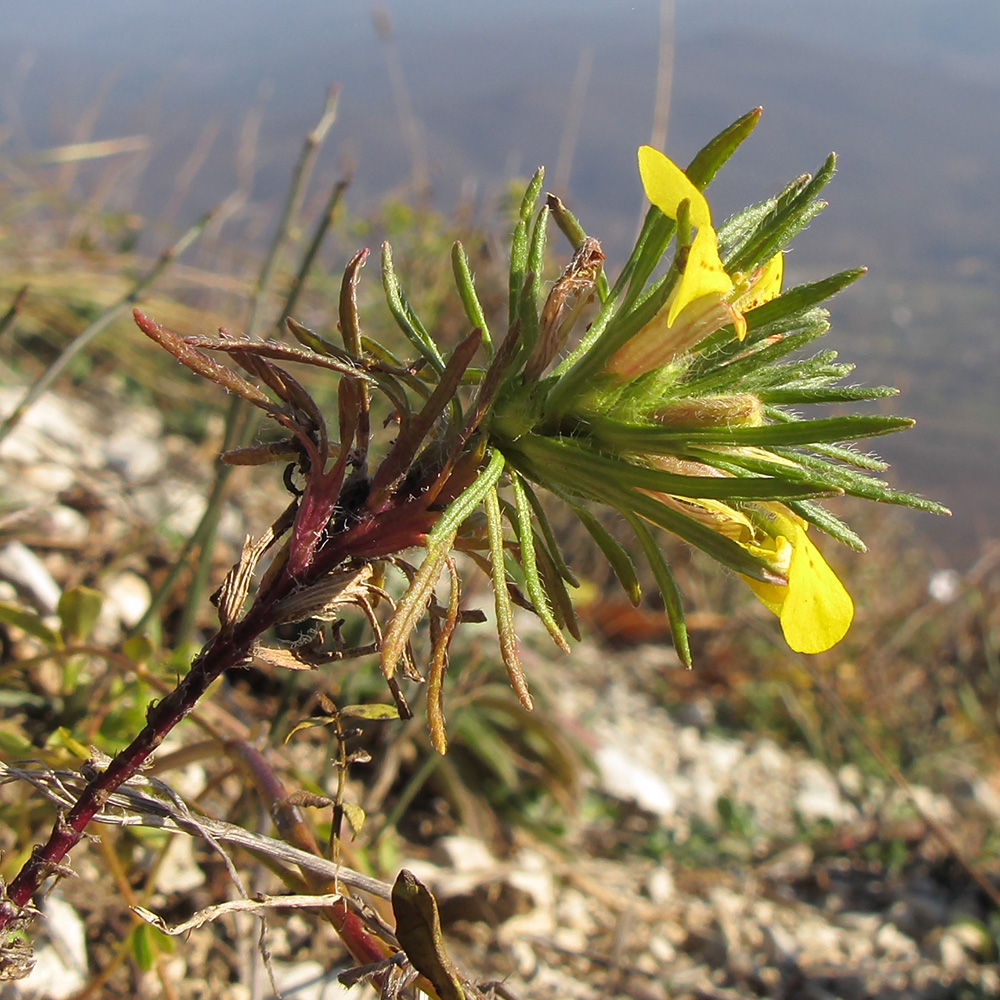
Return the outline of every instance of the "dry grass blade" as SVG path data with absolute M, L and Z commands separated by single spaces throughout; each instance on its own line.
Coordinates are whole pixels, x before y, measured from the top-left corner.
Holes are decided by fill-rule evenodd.
M 137 778 L 123 785 L 109 797 L 104 809 L 94 817 L 96 822 L 120 827 L 143 826 L 233 845 L 286 865 L 298 867 L 315 875 L 386 900 L 391 899 L 391 886 L 379 880 L 334 863 L 316 854 L 271 837 L 251 832 L 237 825 L 192 814 L 168 785 L 156 778 Z M 65 809 L 72 805 L 85 780 L 79 772 L 54 769 L 30 762 L 15 766 L 0 762 L 0 784 L 18 780 L 27 781 L 58 806 Z
M 443 756 L 447 751 L 447 741 L 443 705 L 443 681 L 446 668 L 448 647 L 459 619 L 460 597 L 460 581 L 454 561 L 449 557 L 447 564 L 450 580 L 449 603 L 444 619 L 440 624 L 436 625 L 432 622 L 432 628 L 436 631 L 427 681 L 427 715 L 431 741 L 435 750 Z
M 341 902 L 344 898 L 340 892 L 331 894 L 272 896 L 258 897 L 254 899 L 239 899 L 206 907 L 187 920 L 177 924 L 170 925 L 158 915 L 141 906 L 132 906 L 129 908 L 143 920 L 170 936 L 180 936 L 207 923 L 236 912 L 247 912 L 259 915 L 274 909 L 315 909 Z
M 236 621 L 248 593 L 253 574 L 260 559 L 273 544 L 291 525 L 294 509 L 292 504 L 285 511 L 265 533 L 255 542 L 250 535 L 245 540 L 239 560 L 229 572 L 213 598 L 218 608 L 220 623 L 224 628 Z
M 37 151 L 25 158 L 25 162 L 34 165 L 65 164 L 104 158 L 120 154 L 145 152 L 151 148 L 149 136 L 139 134 L 115 139 L 99 140 L 67 144 Z

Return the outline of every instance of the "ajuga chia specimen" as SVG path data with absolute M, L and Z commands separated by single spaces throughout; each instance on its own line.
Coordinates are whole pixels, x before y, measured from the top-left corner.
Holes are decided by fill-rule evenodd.
M 366 249 L 348 263 L 341 286 L 338 340 L 288 321 L 292 341 L 258 341 L 230 334 L 183 338 L 136 310 L 138 328 L 189 368 L 259 408 L 282 429 L 282 440 L 222 456 L 229 462 L 293 465 L 293 497 L 282 515 L 245 549 L 214 597 L 220 625 L 173 692 L 149 708 L 146 726 L 127 749 L 101 767 L 5 891 L 0 912 L 5 947 L 20 948 L 32 897 L 53 874 L 117 787 L 135 776 L 156 748 L 222 672 L 252 659 L 296 669 L 353 653 L 270 646 L 266 637 L 276 624 L 333 620 L 347 603 L 363 609 L 396 712 L 411 715 L 403 689 L 424 683 L 431 742 L 445 753 L 444 677 L 450 641 L 458 625 L 477 616 L 461 607 L 460 566 L 479 565 L 492 581 L 500 649 L 512 687 L 527 710 L 532 700 L 518 657 L 513 608 L 519 604 L 537 615 L 561 651 L 579 635 L 569 591 L 577 583 L 544 513 L 543 494 L 571 509 L 604 554 L 630 600 L 640 600 L 633 557 L 646 560 L 662 596 L 677 653 L 691 665 L 680 595 L 656 539 L 669 531 L 737 574 L 779 621 L 787 643 L 796 652 L 820 653 L 844 638 L 854 614 L 851 598 L 814 543 L 820 533 L 862 551 L 860 538 L 817 499 L 844 494 L 947 514 L 939 505 L 892 489 L 876 476 L 885 465 L 849 443 L 909 427 L 909 419 L 880 415 L 801 416 L 808 404 L 845 404 L 893 395 L 894 388 L 842 385 L 853 366 L 836 362 L 835 352 L 802 353 L 829 328 L 822 302 L 861 276 L 861 268 L 783 290 L 781 257 L 788 242 L 825 206 L 818 196 L 834 172 L 834 159 L 716 227 L 702 191 L 758 121 L 757 108 L 713 139 L 684 170 L 648 146 L 638 150 L 639 175 L 651 204 L 635 246 L 612 286 L 604 272 L 601 248 L 560 201 L 550 195 L 540 208 L 541 169 L 524 193 L 511 245 L 508 311 L 502 331 L 489 328 L 462 245 L 454 244 L 451 264 L 470 330 L 458 344 L 442 345 L 414 314 L 386 244 L 380 264 L 388 311 L 409 342 L 409 356 L 400 359 L 361 330 L 356 294 Z M 291 371 L 302 365 L 323 369 L 337 384 L 337 413 L 324 412 Z M 550 221 L 568 238 L 574 253 L 558 281 L 544 287 L 541 276 Z M 617 510 L 636 538 L 632 553 L 603 529 L 592 511 L 599 505 Z M 341 932 L 359 963 L 385 959 L 387 949 L 355 937 L 346 910 Z M 415 663 L 408 640 L 426 622 L 426 662 Z M 399 575 L 398 599 L 389 598 L 388 574 Z

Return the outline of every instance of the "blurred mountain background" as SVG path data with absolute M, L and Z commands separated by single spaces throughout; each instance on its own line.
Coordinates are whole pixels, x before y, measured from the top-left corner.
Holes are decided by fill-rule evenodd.
M 766 109 L 760 127 L 712 186 L 715 218 L 773 193 L 798 173 L 815 169 L 832 148 L 840 155 L 840 173 L 828 190 L 831 205 L 795 243 L 786 265 L 790 283 L 865 263 L 871 274 L 836 300 L 829 344 L 858 365 L 858 381 L 891 383 L 905 390 L 891 410 L 918 417 L 916 430 L 877 442 L 895 484 L 946 502 L 956 513 L 950 523 L 924 517 L 912 522 L 946 565 L 964 566 L 995 529 L 994 510 L 1000 486 L 1000 240 L 1000 6 L 991 0 L 891 0 L 810 5 L 796 0 L 675 0 L 665 35 L 660 2 L 512 1 L 499 5 L 458 0 L 386 1 L 381 39 L 368 4 L 309 0 L 278 3 L 261 0 L 89 0 L 39 0 L 33 5 L 8 5 L 0 35 L 0 165 L 31 161 L 41 150 L 69 142 L 140 135 L 149 141 L 118 174 L 110 203 L 181 228 L 234 189 L 241 129 L 260 116 L 250 201 L 271 224 L 305 133 L 316 121 L 328 85 L 342 85 L 340 111 L 322 165 L 330 173 L 352 164 L 348 206 L 354 213 L 423 185 L 432 204 L 445 213 L 472 204 L 487 221 L 507 181 L 548 165 L 547 188 L 561 195 L 607 250 L 612 268 L 622 260 L 639 218 L 642 196 L 634 164 L 635 148 L 650 137 L 660 45 L 672 36 L 674 55 L 666 152 L 683 163 L 715 132 L 757 103 Z M 201 143 L 205 162 L 182 190 L 177 180 Z M 268 235 L 264 222 L 246 239 Z

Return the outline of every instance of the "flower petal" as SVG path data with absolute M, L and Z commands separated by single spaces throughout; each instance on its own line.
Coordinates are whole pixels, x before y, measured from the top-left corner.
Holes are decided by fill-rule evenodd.
M 762 604 L 779 617 L 786 642 L 795 652 L 818 653 L 830 649 L 845 636 L 853 620 L 854 608 L 851 598 L 836 575 L 800 525 L 788 521 L 790 539 L 778 535 L 775 541 L 779 553 L 783 544 L 791 547 L 787 586 L 768 584 L 743 577 Z
M 783 277 L 783 252 L 779 251 L 762 266 L 749 276 L 748 288 L 732 301 L 733 306 L 741 312 L 747 312 L 772 300 L 780 294 Z
M 782 608 L 780 618 L 783 632 L 788 645 L 797 652 L 814 653 L 825 651 L 838 643 L 846 634 L 853 620 L 854 608 L 851 597 L 802 528 L 798 528 L 789 571 L 789 594 Z
M 711 218 L 708 204 L 701 191 L 691 182 L 683 171 L 661 152 L 649 146 L 641 146 L 638 151 L 638 160 L 640 175 L 647 198 L 668 217 L 676 220 L 680 202 L 686 199 L 689 203 L 690 222 L 698 229 L 711 228 Z
M 672 297 L 667 319 L 668 326 L 672 326 L 680 312 L 688 305 L 707 297 L 717 301 L 728 295 L 733 287 L 731 279 L 725 270 L 719 257 L 715 233 L 710 224 L 699 228 L 692 242 L 679 283 Z

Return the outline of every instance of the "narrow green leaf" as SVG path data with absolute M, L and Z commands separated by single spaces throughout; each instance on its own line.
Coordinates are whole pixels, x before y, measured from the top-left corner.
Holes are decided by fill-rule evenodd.
M 519 217 L 515 227 L 512 239 L 509 278 L 509 306 L 508 325 L 512 325 L 517 318 L 520 306 L 520 299 L 528 266 L 529 248 L 529 224 L 540 191 L 545 168 L 539 167 L 529 183 L 522 199 L 519 210 Z
M 840 387 L 832 386 L 821 388 L 782 388 L 758 389 L 756 393 L 762 401 L 777 405 L 791 405 L 824 404 L 859 401 L 890 397 L 898 395 L 899 389 L 887 386 L 848 386 Z
M 689 670 L 692 666 L 691 652 L 683 612 L 680 593 L 668 566 L 647 528 L 636 515 L 623 512 L 641 547 L 659 588 L 668 618 L 675 649 L 682 662 Z
M 775 210 L 778 199 L 771 197 L 741 210 L 735 213 L 717 228 L 717 240 L 720 250 L 720 256 L 724 264 L 739 250 L 759 227 L 764 219 Z
M 475 481 L 448 505 L 427 537 L 427 555 L 404 594 L 397 603 L 395 611 L 388 625 L 382 646 L 380 663 L 383 675 L 391 681 L 410 634 L 424 612 L 433 590 L 450 554 L 458 529 L 482 501 L 487 492 L 493 489 L 503 470 L 505 461 L 499 450 L 494 449 L 488 462 Z
M 513 326 L 517 319 L 526 271 L 529 242 L 528 233 L 528 226 L 526 222 L 519 220 L 515 226 L 511 243 L 511 254 L 508 287 L 509 308 L 508 313 L 508 326 Z
M 822 471 L 833 479 L 838 473 L 844 480 L 843 492 L 862 498 L 875 500 L 946 516 L 950 516 L 952 511 L 940 504 L 915 495 L 887 488 L 881 481 L 867 478 L 830 464 L 815 456 L 800 452 L 786 452 L 783 448 L 773 448 L 776 454 L 794 456 L 793 460 L 808 468 Z
M 629 447 L 638 452 L 646 451 L 662 443 L 683 440 L 691 445 L 708 444 L 736 447 L 768 447 L 795 445 L 808 446 L 813 443 L 838 442 L 889 434 L 912 426 L 914 422 L 911 418 L 855 414 L 757 426 L 702 428 L 675 428 L 645 425 L 631 425 L 603 419 L 594 427 L 595 435 L 620 447 Z
M 799 285 L 784 291 L 777 297 L 746 313 L 748 329 L 747 338 L 742 344 L 736 341 L 731 332 L 723 330 L 712 335 L 700 344 L 698 349 L 704 357 L 703 363 L 715 363 L 715 351 L 722 350 L 723 356 L 741 353 L 758 341 L 771 336 L 784 334 L 797 327 L 815 323 L 815 318 L 806 312 L 845 288 L 866 273 L 867 268 L 861 267 L 843 271 L 816 282 Z M 819 318 L 826 318 L 825 310 Z
M 339 716 L 367 720 L 376 720 L 399 719 L 399 713 L 396 705 L 383 703 L 366 703 L 349 705 L 339 709 Z
M 736 542 L 715 532 L 710 528 L 642 493 L 629 494 L 622 490 L 623 494 L 615 504 L 625 517 L 625 511 L 630 511 L 676 535 L 683 540 L 700 549 L 717 561 L 740 574 L 767 582 L 775 582 L 766 567 Z
M 314 728 L 321 728 L 332 724 L 336 721 L 334 717 L 321 716 L 299 721 L 288 733 L 283 741 L 287 744 L 298 732 Z
M 795 513 L 832 537 L 856 551 L 861 552 L 867 551 L 867 547 L 859 535 L 841 520 L 819 504 L 811 501 L 788 501 L 787 506 Z
M 566 563 L 564 559 L 552 528 L 541 502 L 528 482 L 522 479 L 521 484 L 527 496 L 550 556 L 560 576 L 573 587 L 580 587 L 579 582 Z
M 515 501 L 517 520 L 517 529 L 521 558 L 521 564 L 528 593 L 536 612 L 555 643 L 563 652 L 569 653 L 570 649 L 554 617 L 538 572 L 535 550 L 531 508 L 519 476 L 512 472 L 510 476 L 510 482 Z
M 832 350 L 820 352 L 811 358 L 799 358 L 786 363 L 769 365 L 754 376 L 747 377 L 743 384 L 757 391 L 774 387 L 806 388 L 824 387 L 852 373 L 855 366 L 849 363 L 835 364 L 838 352 Z
M 734 357 L 729 362 L 710 364 L 693 364 L 691 370 L 692 374 L 684 384 L 685 394 L 691 396 L 711 395 L 742 390 L 742 379 L 755 375 L 763 366 L 771 364 L 775 360 L 802 348 L 828 331 L 829 323 L 820 317 L 821 313 L 817 309 L 812 324 L 796 333 L 783 335 L 777 340 L 758 347 L 756 340 L 748 346 L 757 348 Z
M 591 448 L 563 439 L 557 442 L 531 434 L 519 443 L 521 450 L 557 484 L 565 476 L 593 484 L 590 495 L 600 501 L 604 484 L 661 492 L 672 496 L 699 499 L 744 500 L 815 496 L 815 489 L 772 478 L 727 478 L 712 476 L 690 476 L 634 464 L 626 459 L 607 456 Z M 610 433 L 603 440 L 612 440 L 629 450 L 655 452 L 658 442 L 678 441 L 677 435 L 661 434 L 662 428 L 637 428 L 644 433 L 630 437 L 626 430 L 616 436 Z
M 558 625 L 565 628 L 575 640 L 581 641 L 581 633 L 572 600 L 566 588 L 563 577 L 557 569 L 545 545 L 537 545 L 536 552 L 540 577 L 549 600 Z M 536 544 L 540 540 L 536 535 Z
M 62 638 L 57 632 L 44 623 L 41 616 L 34 612 L 10 602 L 0 601 L 0 622 L 15 626 L 52 649 L 62 649 Z
M 499 479 L 505 467 L 505 458 L 499 450 L 493 449 L 487 462 L 473 483 L 455 498 L 442 513 L 437 523 L 428 535 L 427 545 L 428 549 L 438 547 L 443 540 L 449 537 L 453 538 L 461 525 L 477 507 L 489 490 L 493 488 Z
M 880 459 L 877 455 L 859 453 L 850 446 L 813 443 L 810 447 L 810 451 L 855 467 L 877 472 L 885 471 L 888 467 L 887 463 Z M 764 407 L 764 416 L 776 422 L 795 422 L 798 418 L 795 414 L 769 405 Z
M 762 107 L 755 107 L 742 116 L 707 143 L 695 156 L 685 171 L 688 178 L 697 187 L 703 190 L 711 181 L 719 170 L 754 129 L 759 121 L 762 111 Z
M 503 525 L 497 492 L 494 485 L 490 485 L 483 499 L 487 519 L 490 561 L 498 634 L 501 652 L 511 686 L 524 708 L 530 711 L 532 703 L 517 652 L 512 603 L 508 589 L 504 556 Z
M 525 281 L 519 298 L 518 313 L 521 330 L 521 349 L 527 358 L 538 339 L 538 302 L 540 293 L 549 209 L 543 206 L 536 219 L 532 232 L 525 267 Z
M 867 268 L 860 267 L 845 270 L 815 282 L 795 286 L 785 291 L 778 297 L 758 307 L 747 314 L 748 330 L 758 330 L 769 336 L 772 332 L 782 332 L 771 325 L 795 314 L 819 305 L 856 281 L 867 272 Z
M 586 508 L 579 505 L 573 505 L 574 512 L 598 546 L 610 565 L 632 606 L 638 606 L 641 598 L 641 589 L 632 560 L 625 548 L 612 537 Z
M 474 280 L 464 248 L 457 240 L 453 245 L 451 258 L 456 285 L 467 317 L 473 327 L 480 330 L 487 358 L 492 360 L 494 350 L 492 340 L 483 309 L 476 292 Z
M 836 160 L 832 153 L 814 177 L 802 184 L 794 182 L 779 196 L 774 212 L 762 221 L 757 232 L 734 257 L 727 261 L 727 267 L 744 272 L 748 272 L 764 263 L 780 250 L 824 208 L 826 203 L 815 199 L 819 193 L 833 176 Z
M 387 302 L 397 324 L 419 353 L 439 375 L 444 371 L 445 363 L 436 344 L 420 322 L 406 298 L 393 267 L 392 254 L 389 242 L 384 242 L 382 248 L 382 280 Z
M 675 534 L 735 571 L 755 579 L 771 581 L 765 566 L 735 542 L 644 492 L 627 488 L 604 470 L 591 468 L 585 463 L 569 465 L 559 469 L 559 488 L 580 498 L 601 502 L 621 511 L 629 510 Z M 541 485 L 554 479 L 551 457 L 537 451 L 538 464 L 526 454 L 522 455 L 517 467 Z
M 621 309 L 622 314 L 626 313 L 640 297 L 647 282 L 660 262 L 676 230 L 676 222 L 663 214 L 660 210 L 654 206 L 649 209 L 643 228 L 642 243 L 637 245 L 638 252 L 625 297 Z M 676 276 L 670 276 L 671 285 Z

